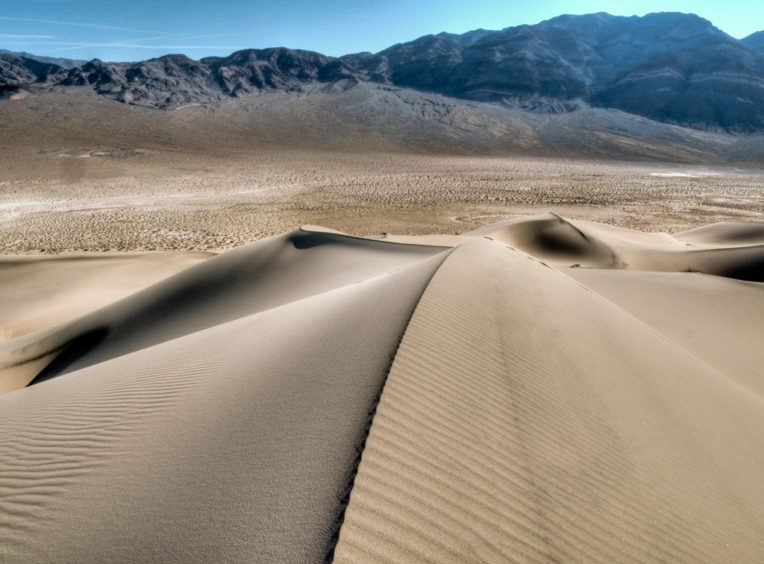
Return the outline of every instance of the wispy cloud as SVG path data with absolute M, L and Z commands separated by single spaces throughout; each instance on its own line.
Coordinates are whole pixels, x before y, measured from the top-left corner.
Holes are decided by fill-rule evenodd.
M 324 12 L 324 16 L 325 15 L 331 16 L 332 18 L 351 19 L 380 19 L 378 14 L 365 13 L 353 12 Z
M 240 49 L 242 46 L 199 44 L 147 44 L 124 42 L 98 43 L 96 42 L 63 42 L 41 41 L 32 43 L 34 45 L 41 45 L 57 47 L 57 52 L 72 51 L 80 49 L 95 48 L 109 48 L 153 50 L 207 50 L 220 49 L 233 50 Z
M 25 40 L 32 39 L 54 39 L 57 37 L 50 35 L 40 35 L 18 34 L 4 34 L 0 33 L 0 38 L 7 39 L 21 39 Z
M 56 47 L 58 51 L 71 51 L 79 49 L 95 48 L 117 48 L 124 49 L 157 50 L 182 49 L 186 50 L 237 49 L 241 46 L 221 45 L 214 45 L 201 42 L 199 40 L 211 38 L 230 37 L 228 33 L 218 33 L 214 34 L 187 34 L 153 35 L 148 37 L 106 42 L 68 41 L 50 41 L 56 37 L 52 36 L 26 36 L 28 45 Z M 20 40 L 23 36 L 17 36 Z
M 75 22 L 59 20 L 55 20 L 32 18 L 13 17 L 5 16 L 0 16 L 0 20 L 43 24 L 67 26 L 72 26 L 86 28 L 135 33 L 139 33 L 143 34 L 148 33 L 156 33 L 155 31 L 104 25 L 84 22 Z
M 214 45 L 210 45 L 206 44 L 198 45 L 181 44 L 177 45 L 150 45 L 142 44 L 116 43 L 83 43 L 75 46 L 80 47 L 121 47 L 141 49 L 230 49 L 236 49 L 236 46 Z
M 223 33 L 217 33 L 215 34 L 203 34 L 199 35 L 183 34 L 164 35 L 152 36 L 144 38 L 136 38 L 128 40 L 112 42 L 110 46 L 135 46 L 135 44 L 149 42 L 175 40 L 194 41 L 201 39 L 217 37 L 227 37 L 231 34 Z

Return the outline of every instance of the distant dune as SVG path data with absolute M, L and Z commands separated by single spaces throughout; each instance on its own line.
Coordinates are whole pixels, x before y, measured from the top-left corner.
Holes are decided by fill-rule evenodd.
M 502 221 L 462 235 L 355 237 L 317 227 L 304 228 L 217 254 L 166 253 L 163 271 L 152 274 L 157 254 L 0 260 L 0 304 L 20 303 L 0 320 L 0 472 L 0 561 L 16 561 L 469 562 L 759 562 L 764 554 L 764 358 L 760 344 L 764 317 L 764 234 L 759 223 L 718 224 L 675 235 L 636 232 L 550 213 Z M 35 291 L 44 300 L 27 312 L 19 300 L 34 302 Z M 88 292 L 97 303 L 74 298 Z
M 762 223 L 736 224 L 718 224 L 679 234 L 675 236 L 638 232 L 615 227 L 599 225 L 584 221 L 571 222 L 551 212 L 547 216 L 515 219 L 483 228 L 471 233 L 485 235 L 561 266 L 580 266 L 594 268 L 615 268 L 677 272 L 700 272 L 764 283 L 764 232 Z

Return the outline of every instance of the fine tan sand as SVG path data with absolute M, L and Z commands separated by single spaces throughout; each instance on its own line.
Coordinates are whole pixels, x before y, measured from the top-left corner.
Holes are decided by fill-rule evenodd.
M 47 381 L 0 397 L 0 561 L 89 562 L 117 561 L 292 562 L 321 561 L 331 548 L 351 473 L 395 349 L 418 298 L 449 249 L 395 245 L 330 234 L 300 231 L 236 250 L 206 261 L 116 304 L 52 330 L 6 342 L 11 359 L 25 352 L 33 357 L 64 346 L 68 361 Z M 99 339 L 82 338 L 99 330 Z
M 0 256 L 0 339 L 7 339 L 48 327 L 84 314 L 116 301 L 214 255 L 208 252 L 159 252 L 155 253 L 115 253 L 45 256 Z
M 458 248 L 443 264 L 422 296 L 393 363 L 363 453 L 335 553 L 337 562 L 758 562 L 764 554 L 764 487 L 760 478 L 764 462 L 764 401 L 613 303 L 526 254 L 496 241 L 477 239 Z M 758 285 L 756 299 L 761 306 L 764 285 Z M 738 338 L 733 326 L 725 338 Z M 761 316 L 754 330 L 762 336 Z M 692 305 L 702 308 L 702 297 Z
M 761 345 L 764 334 L 764 284 L 701 274 L 689 275 L 682 273 L 623 271 L 588 269 L 568 269 L 566 273 L 635 316 L 703 362 L 764 399 L 764 349 Z
M 468 234 L 486 236 L 541 258 L 557 266 L 680 272 L 698 272 L 747 280 L 764 282 L 764 231 L 760 230 L 761 223 L 753 223 L 754 227 L 741 230 L 740 224 L 720 224 L 671 236 L 665 233 L 646 233 L 579 220 L 570 221 L 554 213 L 548 213 L 538 216 L 516 218 L 478 229 Z
M 0 560 L 12 562 L 113 561 L 378 562 L 760 562 L 764 554 L 764 354 L 764 229 L 756 222 L 719 223 L 675 234 L 649 233 L 546 213 L 506 219 L 463 234 L 415 236 L 378 233 L 366 238 L 310 226 L 223 252 L 8 258 L 0 263 L 0 297 L 7 306 L 0 319 L 0 462 Z

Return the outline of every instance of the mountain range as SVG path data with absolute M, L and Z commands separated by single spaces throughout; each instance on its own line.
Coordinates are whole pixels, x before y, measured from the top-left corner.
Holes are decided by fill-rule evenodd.
M 96 59 L 86 62 L 53 59 L 24 54 L 0 53 L 0 93 L 6 94 L 72 87 L 87 87 L 99 95 L 124 103 L 168 110 L 189 105 L 218 106 L 231 98 L 244 98 L 267 92 L 343 91 L 362 83 L 374 83 L 433 93 L 456 99 L 493 103 L 538 113 L 565 113 L 584 106 L 616 109 L 664 123 L 737 133 L 764 132 L 764 32 L 757 32 L 739 41 L 716 28 L 708 21 L 692 14 L 658 13 L 629 18 L 600 13 L 580 16 L 565 15 L 536 24 L 511 27 L 498 31 L 476 30 L 461 34 L 439 33 L 392 46 L 378 53 L 357 53 L 336 58 L 309 51 L 280 48 L 242 50 L 225 57 L 210 57 L 195 61 L 183 55 L 170 55 L 135 63 L 109 63 Z

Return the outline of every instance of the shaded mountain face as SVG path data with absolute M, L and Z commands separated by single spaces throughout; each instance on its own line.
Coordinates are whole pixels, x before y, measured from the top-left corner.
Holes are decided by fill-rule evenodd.
M 764 31 L 760 31 L 752 34 L 740 40 L 741 43 L 751 50 L 759 55 L 764 55 Z
M 182 55 L 168 55 L 163 57 L 133 64 L 119 63 L 105 63 L 97 59 L 69 71 L 66 78 L 59 83 L 65 86 L 89 86 L 97 93 L 122 102 L 164 108 L 175 107 L 196 103 L 204 104 L 220 99 L 222 95 L 215 89 L 209 87 L 208 80 L 211 73 L 207 65 L 190 59 Z
M 756 54 L 757 34 L 741 42 L 713 27 L 710 22 L 693 15 L 668 13 L 626 18 L 601 13 L 582 16 L 562 16 L 531 26 L 519 26 L 473 36 L 465 42 L 444 35 L 423 37 L 413 42 L 394 46 L 369 59 L 366 64 L 380 65 L 380 58 L 389 61 L 391 69 L 389 80 L 395 84 L 472 100 L 499 101 L 539 96 L 561 101 L 579 99 L 596 106 L 612 107 L 658 120 L 703 128 L 719 128 L 741 131 L 761 130 L 764 126 L 764 67 L 761 56 Z
M 302 85 L 320 80 L 327 80 L 322 74 L 332 58 L 313 52 L 279 48 L 275 49 L 239 51 L 225 58 L 203 59 L 208 65 L 212 82 L 227 96 L 238 96 L 254 94 L 263 89 L 272 89 L 289 91 L 300 90 Z
M 0 55 L 0 89 L 6 89 L 25 86 L 31 83 L 55 83 L 59 81 L 64 70 L 61 66 L 51 63 L 42 62 L 38 60 L 10 53 L 4 53 Z
M 127 103 L 167 109 L 190 104 L 216 105 L 226 98 L 249 96 L 268 90 L 300 92 L 319 84 L 346 86 L 361 82 L 373 82 L 411 88 L 469 100 L 496 102 L 532 111 L 565 112 L 584 104 L 614 108 L 660 121 L 699 128 L 746 132 L 764 130 L 764 31 L 737 41 L 695 14 L 663 13 L 627 18 L 600 13 L 582 16 L 561 16 L 536 25 L 512 27 L 499 31 L 476 30 L 461 35 L 442 33 L 399 44 L 375 54 L 362 53 L 333 58 L 312 52 L 287 49 L 243 50 L 226 57 L 213 57 L 195 61 L 176 54 L 136 63 L 103 63 L 97 59 L 71 69 L 16 55 L 0 54 L 0 84 L 7 89 L 23 87 L 88 86 L 101 95 Z
M 51 63 L 66 69 L 73 68 L 84 64 L 88 61 L 65 58 L 48 57 L 35 55 L 27 52 L 14 52 L 0 48 L 0 55 L 15 55 L 26 58 L 35 60 L 44 63 Z

